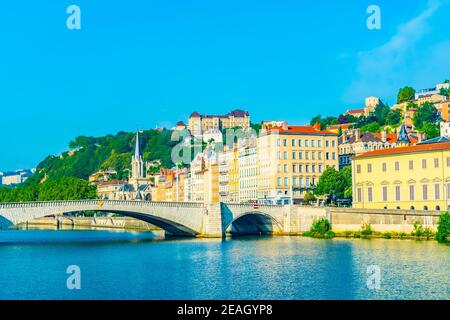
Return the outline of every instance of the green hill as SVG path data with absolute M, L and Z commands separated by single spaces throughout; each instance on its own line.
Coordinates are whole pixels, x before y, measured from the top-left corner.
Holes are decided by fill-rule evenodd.
M 86 180 L 93 173 L 101 169 L 113 169 L 118 172 L 117 177 L 119 179 L 126 178 L 131 167 L 131 158 L 135 143 L 135 133 L 120 132 L 115 135 L 109 135 L 101 137 L 94 137 L 80 136 L 69 143 L 70 150 L 58 156 L 49 156 L 42 161 L 37 167 L 37 172 L 26 181 L 25 185 L 35 185 L 47 179 L 56 179 L 64 177 L 72 177 Z M 172 131 L 165 129 L 161 131 L 155 130 L 147 130 L 140 133 L 141 150 L 143 150 L 143 156 L 145 161 L 160 160 L 162 167 L 169 167 L 174 166 L 171 162 L 171 149 L 177 142 L 171 141 L 171 137 Z

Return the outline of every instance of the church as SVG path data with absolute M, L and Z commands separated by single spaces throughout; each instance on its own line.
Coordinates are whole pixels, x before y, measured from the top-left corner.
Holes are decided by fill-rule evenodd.
M 128 181 L 117 181 L 97 182 L 97 192 L 100 199 L 109 200 L 132 200 L 151 201 L 151 193 L 152 183 L 146 173 L 147 166 L 143 159 L 140 144 L 139 132 L 136 132 L 134 154 L 131 160 L 131 176 Z

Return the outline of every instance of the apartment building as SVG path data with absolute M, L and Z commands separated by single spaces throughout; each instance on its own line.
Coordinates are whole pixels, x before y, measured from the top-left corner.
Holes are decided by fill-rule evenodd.
M 262 130 L 257 142 L 258 154 L 258 199 L 259 203 L 278 204 L 300 203 L 307 192 L 313 190 L 317 184 L 323 171 L 330 167 L 338 168 L 338 135 L 326 130 L 320 130 L 320 126 L 284 126 Z

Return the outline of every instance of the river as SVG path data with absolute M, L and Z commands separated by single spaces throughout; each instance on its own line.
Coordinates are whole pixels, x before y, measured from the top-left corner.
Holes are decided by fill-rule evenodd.
M 162 233 L 97 230 L 52 231 L 48 230 L 1 230 L 0 235 L 0 299 L 449 299 L 449 246 L 430 241 L 396 240 L 373 239 L 369 240 L 347 239 L 321 240 L 301 237 L 243 237 L 222 239 L 164 239 Z M 79 265 L 81 290 L 68 290 L 66 283 L 69 275 L 65 272 L 70 265 Z

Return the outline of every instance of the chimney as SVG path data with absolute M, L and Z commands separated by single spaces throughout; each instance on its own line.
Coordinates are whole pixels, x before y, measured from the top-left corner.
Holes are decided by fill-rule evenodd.
M 320 131 L 321 130 L 321 126 L 319 122 L 316 122 L 313 126 L 316 131 Z
M 387 133 L 385 129 L 383 131 L 382 129 L 381 135 L 381 139 L 383 143 L 387 142 Z
M 355 142 L 360 142 L 360 137 L 361 139 L 360 134 L 360 129 L 358 128 L 359 129 L 355 129 L 354 132 L 355 138 Z

